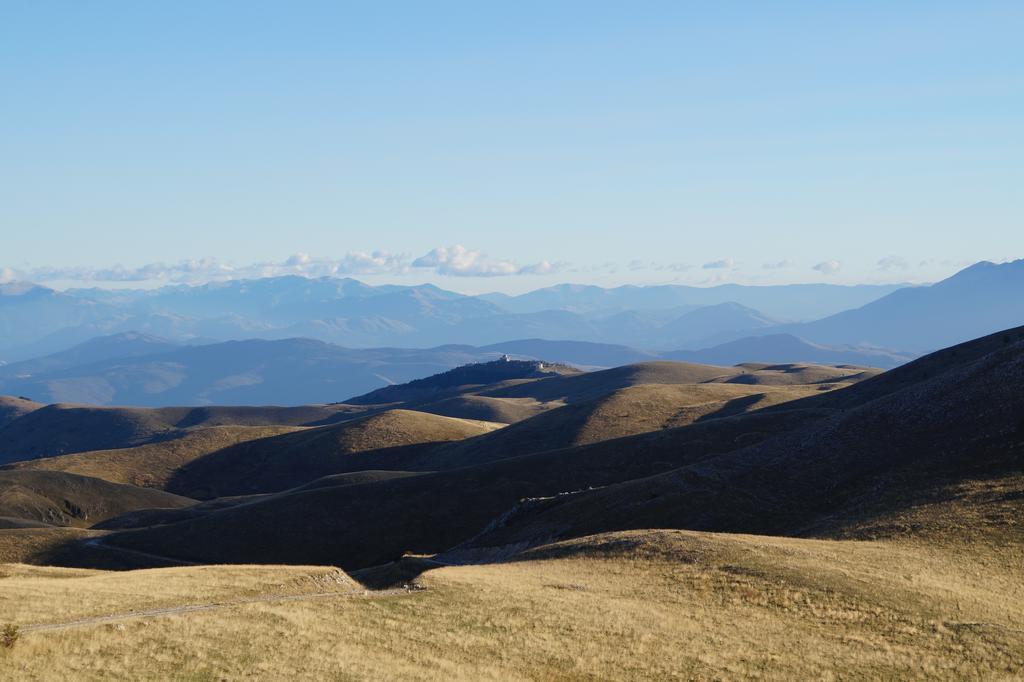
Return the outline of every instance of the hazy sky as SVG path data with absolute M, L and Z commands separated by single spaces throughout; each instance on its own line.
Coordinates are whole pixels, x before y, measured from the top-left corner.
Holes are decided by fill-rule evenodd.
M 0 278 L 199 281 L 210 277 L 280 272 L 349 273 L 368 281 L 433 281 L 457 290 L 520 290 L 561 282 L 661 282 L 930 281 L 970 261 L 1024 257 L 1024 2 L 1006 2 L 538 2 L 153 2 L 0 0 Z

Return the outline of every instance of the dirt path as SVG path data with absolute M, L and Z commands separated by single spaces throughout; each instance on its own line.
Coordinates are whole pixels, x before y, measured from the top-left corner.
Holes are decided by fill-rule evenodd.
M 91 548 L 105 550 L 111 552 L 129 556 L 132 556 L 152 562 L 184 566 L 193 566 L 200 565 L 198 562 L 157 555 L 142 551 L 126 548 L 112 546 L 108 545 L 104 542 L 106 536 L 98 536 L 83 540 L 83 544 Z
M 343 598 L 358 599 L 388 597 L 410 594 L 416 590 L 394 589 L 373 591 L 367 590 L 356 590 L 340 592 L 320 592 L 289 595 L 267 595 L 199 604 L 184 605 L 134 611 L 82 618 L 63 622 L 30 624 L 20 627 L 22 633 L 63 630 L 75 627 L 113 623 L 126 620 L 184 614 L 189 613 L 225 609 L 247 604 L 298 601 L 308 601 L 327 598 Z

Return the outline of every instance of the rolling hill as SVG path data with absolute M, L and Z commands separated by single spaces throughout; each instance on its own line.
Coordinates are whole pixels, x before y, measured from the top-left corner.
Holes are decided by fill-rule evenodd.
M 687 427 L 495 461 L 483 465 L 357 485 L 309 488 L 255 498 L 241 505 L 213 509 L 202 515 L 185 512 L 177 523 L 165 517 L 160 526 L 115 533 L 105 538 L 105 544 L 174 558 L 218 563 L 229 562 L 330 564 L 356 569 L 392 560 L 405 552 L 430 553 L 443 551 L 474 536 L 524 498 L 550 495 L 647 476 L 674 469 L 693 458 L 713 456 L 791 429 L 805 421 L 821 418 L 821 411 L 796 411 L 772 413 L 763 410 L 744 415 L 700 422 Z M 75 548 L 68 548 L 63 563 L 78 566 Z
M 360 452 L 416 448 L 425 444 L 465 439 L 501 428 L 501 424 L 466 420 L 407 410 L 390 410 L 339 424 L 240 443 L 193 459 L 177 471 L 167 484 L 167 490 L 203 499 L 278 491 L 304 484 L 324 476 L 350 471 L 344 460 Z
M 195 504 L 193 500 L 161 491 L 114 483 L 94 478 L 55 471 L 0 471 L 0 517 L 26 520 L 50 525 L 84 527 L 137 510 L 161 507 L 170 508 L 182 508 Z
M 941 372 L 840 411 L 829 418 L 780 438 L 644 480 L 635 480 L 561 499 L 548 500 L 507 520 L 503 527 L 476 541 L 480 545 L 502 545 L 630 528 L 661 527 L 784 535 L 858 537 L 945 536 L 969 524 L 972 537 L 1010 539 L 1019 546 L 1024 540 L 1016 523 L 1024 496 L 1024 397 L 1017 388 L 1024 375 L 1024 341 L 1019 328 L 979 343 L 997 349 L 978 359 L 948 363 Z M 919 369 L 912 364 L 902 369 L 909 375 Z M 859 390 L 871 396 L 870 380 Z
M 10 621 L 28 624 L 78 622 L 78 627 L 28 632 L 11 657 L 25 677 L 242 678 L 256 667 L 267 678 L 304 676 L 377 680 L 394 677 L 659 679 L 683 676 L 689 679 L 739 678 L 821 679 L 845 670 L 885 679 L 1013 679 L 1022 673 L 1021 573 L 996 552 L 967 546 L 949 553 L 889 542 L 846 542 L 663 530 L 608 533 L 539 547 L 507 561 L 448 567 L 418 556 L 351 575 L 358 583 L 334 568 L 298 566 L 191 566 L 123 572 L 6 565 L 0 594 Z M 189 657 L 170 656 L 165 652 L 188 648 Z M 393 588 L 370 592 L 362 586 Z
M 365 402 L 392 401 L 384 406 L 337 405 L 321 408 L 225 408 L 138 410 L 47 407 L 36 420 L 51 435 L 73 430 L 76 423 L 90 425 L 83 433 L 124 440 L 125 447 L 8 463 L 7 468 L 72 472 L 112 481 L 162 488 L 196 498 L 276 492 L 328 475 L 371 469 L 418 471 L 444 470 L 678 426 L 707 419 L 738 414 L 814 394 L 866 377 L 870 372 L 809 366 L 801 367 L 722 368 L 659 362 L 584 374 L 549 364 L 513 361 L 502 361 L 468 366 L 370 394 Z M 475 410 L 505 419 L 478 421 L 469 413 Z M 295 424 L 315 425 L 335 421 L 340 423 L 296 432 Z M 514 426 L 494 432 L 496 426 L 514 422 Z M 514 397 L 494 397 L 505 393 L 515 391 Z M 62 418 L 71 425 L 60 429 Z M 437 416 L 444 409 L 452 416 Z
M 44 406 L 43 405 L 27 399 L 7 396 L 0 396 L 0 431 L 10 423 Z
M 0 466 L 0 470 L 25 470 L 65 472 L 102 479 L 111 482 L 160 489 L 164 488 L 173 475 L 190 462 L 203 456 L 245 441 L 266 438 L 296 431 L 299 427 L 287 426 L 211 426 L 189 429 L 178 437 L 131 447 L 92 451 L 20 461 Z
M 1024 354 L 1021 330 L 1014 330 L 927 358 L 842 389 L 746 413 L 695 421 L 689 425 L 401 479 L 280 493 L 171 524 L 113 534 L 107 544 L 175 557 L 207 561 L 275 561 L 332 563 L 352 568 L 380 563 L 407 551 L 438 552 L 466 542 L 464 550 L 487 553 L 495 546 L 523 547 L 563 537 L 639 527 L 689 527 L 721 531 L 834 536 L 876 524 L 928 501 L 950 496 L 952 485 L 967 489 L 963 503 L 994 537 L 1018 532 L 1003 520 L 1019 512 L 1015 488 L 1020 466 L 1020 396 L 1016 388 Z M 1007 490 L 1004 500 L 986 508 L 984 500 Z M 578 377 L 555 377 L 536 384 L 567 382 Z
M 187 408 L 122 408 L 56 404 L 30 410 L 0 429 L 0 464 L 81 452 L 133 447 L 150 443 L 166 441 L 185 436 L 189 429 L 219 426 L 313 426 L 358 416 L 363 412 L 362 408 L 340 405 L 329 406 L 317 405 L 294 407 L 213 407 Z

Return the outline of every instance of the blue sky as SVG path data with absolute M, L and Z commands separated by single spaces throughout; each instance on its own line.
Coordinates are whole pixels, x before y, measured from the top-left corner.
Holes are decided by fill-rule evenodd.
M 28 277 L 62 285 L 69 280 L 186 281 L 287 272 L 352 274 L 368 281 L 433 281 L 453 289 L 519 291 L 558 282 L 639 283 L 932 281 L 980 259 L 1002 260 L 1024 256 L 1024 49 L 1024 4 L 1017 2 L 417 2 L 0 2 L 0 278 Z

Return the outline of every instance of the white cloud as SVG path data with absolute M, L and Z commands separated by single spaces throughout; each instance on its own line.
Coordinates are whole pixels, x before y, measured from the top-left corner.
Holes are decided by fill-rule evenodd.
M 350 252 L 337 259 L 310 256 L 304 253 L 294 254 L 281 264 L 269 263 L 257 264 L 248 268 L 259 272 L 259 276 L 300 275 L 312 277 L 385 274 L 398 274 L 408 271 L 408 256 L 380 251 L 370 253 L 362 252 Z
M 455 276 L 505 276 L 515 274 L 518 269 L 516 265 L 509 261 L 503 260 L 489 261 L 482 252 L 468 249 L 460 245 L 449 247 L 438 247 L 413 261 L 412 268 L 431 268 L 440 274 Z
M 627 266 L 630 271 L 656 271 L 681 272 L 689 270 L 692 266 L 685 263 L 661 263 L 653 261 L 645 261 L 640 259 L 636 259 L 629 262 Z
M 619 267 L 614 261 L 605 261 L 607 262 L 586 265 L 574 266 L 570 267 L 566 263 L 563 271 L 571 273 L 584 274 L 590 275 L 593 274 L 617 274 Z
M 895 255 L 891 255 L 880 259 L 877 262 L 877 267 L 882 270 L 888 271 L 897 269 L 902 270 L 907 270 L 910 266 L 909 262 L 903 258 Z
M 170 264 L 158 262 L 135 267 L 115 266 L 103 268 L 78 266 L 62 267 L 41 267 L 18 269 L 0 266 L 0 283 L 13 281 L 93 283 L 132 282 L 197 284 L 206 282 L 294 275 L 308 277 L 333 277 L 366 275 L 407 274 L 413 268 L 429 268 L 442 275 L 463 276 L 547 275 L 566 270 L 565 262 L 546 260 L 521 266 L 509 260 L 491 260 L 480 252 L 458 246 L 437 248 L 414 260 L 408 255 L 383 251 L 365 252 L 349 252 L 338 258 L 297 253 L 281 261 L 268 261 L 238 266 L 210 258 L 188 260 Z
M 841 269 L 841 263 L 837 260 L 827 260 L 814 265 L 813 269 L 825 275 L 832 275 L 838 273 Z
M 468 277 L 486 277 L 520 275 L 539 275 L 550 274 L 564 270 L 566 263 L 545 261 L 521 266 L 509 260 L 492 260 L 480 251 L 468 249 L 461 245 L 446 247 L 437 247 L 412 262 L 411 267 L 432 269 L 438 274 L 447 276 Z
M 735 267 L 735 261 L 730 258 L 704 263 L 702 267 L 704 269 L 731 269 Z
M 563 262 L 553 262 L 545 260 L 538 263 L 521 267 L 518 274 L 544 275 L 557 273 L 562 271 L 566 268 L 567 264 Z
M 787 269 L 792 268 L 796 266 L 796 262 L 789 259 L 785 259 L 780 261 L 772 263 L 764 263 L 762 266 L 763 269 L 771 270 L 778 269 Z
M 194 283 L 233 279 L 244 279 L 288 275 L 297 275 L 311 277 L 399 273 L 408 271 L 408 256 L 377 251 L 372 253 L 351 252 L 337 259 L 296 254 L 281 262 L 263 262 L 242 266 L 235 266 L 210 258 L 183 261 L 171 264 L 153 263 L 133 268 L 117 265 L 109 268 L 73 267 L 39 267 L 17 272 L 5 267 L 2 271 L 20 279 L 38 282 L 68 281 L 85 283 L 96 282 L 141 282 Z

